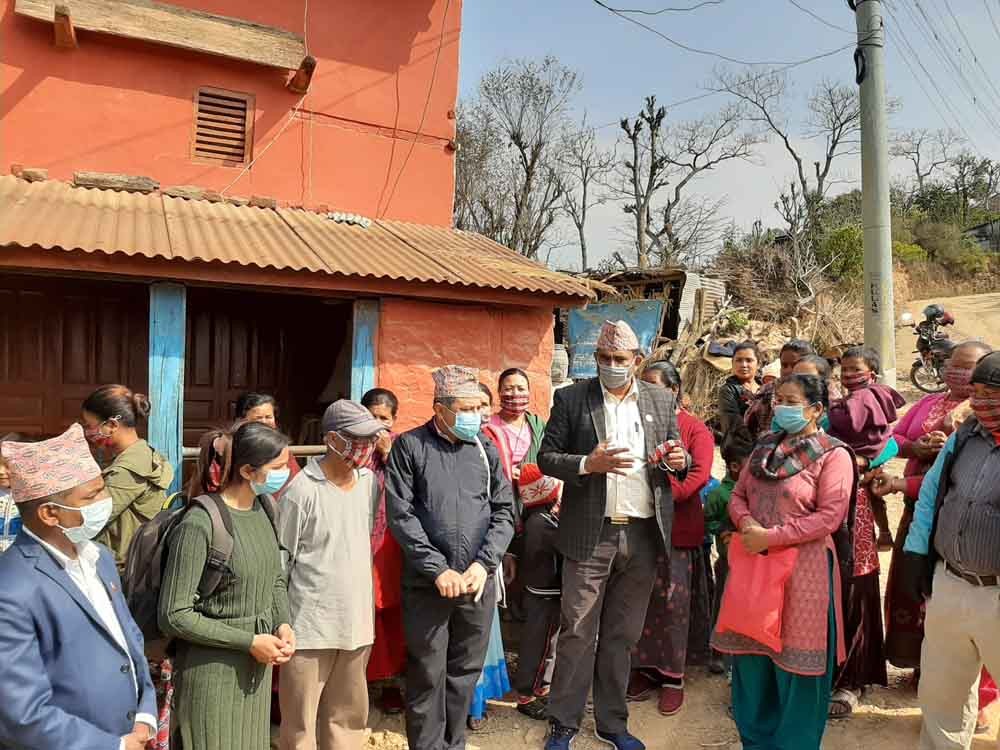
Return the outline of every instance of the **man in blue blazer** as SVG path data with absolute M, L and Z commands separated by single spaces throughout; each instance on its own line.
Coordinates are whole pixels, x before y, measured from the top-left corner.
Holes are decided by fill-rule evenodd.
M 156 731 L 156 699 L 143 649 L 143 638 L 127 608 L 113 558 L 108 550 L 90 540 L 106 526 L 112 502 L 80 426 L 75 424 L 61 436 L 34 444 L 5 442 L 2 449 L 9 466 L 13 496 L 23 520 L 22 530 L 9 550 L 0 557 L 0 747 L 21 750 L 141 750 Z

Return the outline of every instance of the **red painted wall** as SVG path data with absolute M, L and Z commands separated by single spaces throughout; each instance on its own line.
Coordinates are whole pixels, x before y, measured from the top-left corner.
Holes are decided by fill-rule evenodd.
M 398 430 L 407 430 L 431 417 L 433 394 L 432 370 L 445 364 L 459 364 L 481 368 L 481 379 L 496 393 L 498 374 L 508 367 L 519 367 L 528 372 L 532 387 L 532 411 L 542 416 L 548 416 L 551 388 L 550 372 L 553 348 L 553 317 L 550 309 L 510 308 L 493 308 L 442 304 L 396 299 L 383 299 L 377 349 L 379 385 L 393 391 L 400 399 Z
M 291 114 L 301 97 L 283 88 L 288 72 L 111 36 L 78 31 L 78 50 L 60 50 L 53 45 L 53 25 L 14 15 L 14 0 L 0 0 L 0 170 L 6 172 L 12 163 L 48 168 L 52 178 L 69 179 L 77 169 L 153 176 L 165 186 L 188 184 L 223 190 L 243 169 L 195 163 L 189 157 L 193 123 L 193 96 L 201 85 L 252 93 L 256 98 L 254 167 L 231 188 L 229 195 L 266 195 L 285 202 L 439 225 L 451 225 L 455 157 L 444 146 L 454 135 L 454 121 L 449 118 L 457 97 L 461 0 L 274 0 L 265 3 L 242 0 L 170 0 L 175 4 L 306 33 L 307 49 L 319 62 L 311 87 L 296 116 Z M 264 155 L 260 152 L 292 120 Z

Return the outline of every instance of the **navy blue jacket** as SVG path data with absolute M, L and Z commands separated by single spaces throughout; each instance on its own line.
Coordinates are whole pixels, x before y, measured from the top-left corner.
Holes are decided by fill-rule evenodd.
M 102 546 L 97 569 L 111 599 L 129 647 L 129 654 L 123 651 L 81 591 L 57 561 L 37 541 L 22 531 L 8 551 L 0 556 L 0 747 L 21 750 L 118 750 L 120 738 L 132 732 L 138 712 L 157 716 L 156 698 L 143 649 L 143 638 L 128 610 L 112 554 Z M 139 692 L 138 701 L 131 671 L 135 667 Z
M 491 573 L 497 569 L 514 534 L 512 488 L 504 473 L 496 446 L 480 434 L 482 449 L 474 443 L 452 442 L 441 436 L 432 421 L 399 437 L 393 445 L 386 473 L 386 499 L 389 527 L 405 554 L 403 584 L 410 586 L 432 586 L 439 575 L 449 569 L 463 573 L 477 560 Z

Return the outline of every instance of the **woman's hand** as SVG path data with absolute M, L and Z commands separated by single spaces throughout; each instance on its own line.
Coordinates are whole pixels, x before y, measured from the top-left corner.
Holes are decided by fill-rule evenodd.
M 946 434 L 940 431 L 935 431 L 923 436 L 913 444 L 913 450 L 917 458 L 922 461 L 929 461 L 935 458 L 943 448 L 948 439 Z
M 884 497 L 890 494 L 900 493 L 905 492 L 905 480 L 898 477 L 882 474 L 875 477 L 870 488 L 873 494 L 877 497 Z
M 295 653 L 296 649 L 296 637 L 293 630 L 289 624 L 283 624 L 276 630 L 276 635 L 284 644 L 282 651 L 284 659 L 275 663 L 279 664 L 287 663 Z
M 752 524 L 747 524 L 741 532 L 741 539 L 744 547 L 750 554 L 756 554 L 767 550 L 769 545 L 768 534 L 768 530 L 753 522 Z
M 520 465 L 516 465 L 512 467 L 512 478 L 515 482 L 519 480 L 521 473 L 521 469 Z
M 259 634 L 254 636 L 252 644 L 250 648 L 250 653 L 256 661 L 262 664 L 273 664 L 279 659 L 285 658 L 282 650 L 285 646 L 284 642 L 279 638 L 273 635 L 267 634 Z

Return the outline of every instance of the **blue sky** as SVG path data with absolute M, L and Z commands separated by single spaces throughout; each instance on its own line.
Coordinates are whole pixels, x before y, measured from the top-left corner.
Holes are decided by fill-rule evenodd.
M 481 75 L 505 58 L 553 55 L 582 74 L 584 89 L 578 101 L 580 115 L 585 109 L 591 122 L 601 125 L 635 113 L 650 92 L 665 104 L 699 94 L 719 60 L 674 48 L 658 37 L 613 15 L 590 0 L 469 0 L 464 3 L 460 82 L 462 96 L 473 92 Z M 889 5 L 902 31 L 950 102 L 931 101 L 908 69 L 898 47 L 900 40 L 892 14 L 885 13 L 891 35 L 887 47 L 887 78 L 889 94 L 902 100 L 902 109 L 892 119 L 895 128 L 956 126 L 942 119 L 951 113 L 962 122 L 982 155 L 1000 159 L 1000 83 L 1000 32 L 994 29 L 985 4 L 990 2 L 995 20 L 1000 21 L 1000 0 L 893 0 Z M 825 26 L 786 0 L 726 0 L 691 12 L 635 17 L 688 45 L 754 61 L 795 61 L 853 43 L 853 35 Z M 766 223 L 779 223 L 772 206 L 779 187 L 792 177 L 791 161 L 776 143 L 760 148 L 760 165 L 730 164 L 696 183 L 694 192 L 714 198 L 727 196 L 725 213 L 746 228 L 759 216 Z M 824 76 L 851 83 L 854 73 L 851 48 L 839 54 L 792 70 L 793 88 L 787 116 L 793 121 L 802 121 L 808 90 Z M 616 228 L 624 219 L 619 206 L 604 206 L 596 212 L 587 235 L 592 253 L 601 258 L 622 247 Z M 826 20 L 851 30 L 855 20 L 844 0 L 796 0 Z M 977 110 L 956 71 L 946 64 L 927 40 L 921 8 L 978 96 L 983 97 Z M 676 119 L 690 119 L 722 107 L 726 100 L 719 96 L 675 108 L 669 115 Z M 607 0 L 610 6 L 650 10 L 695 5 L 697 0 Z M 847 156 L 833 168 L 849 189 L 851 180 L 860 180 L 860 160 Z M 940 99 L 909 51 L 905 56 L 935 100 Z M 570 248 L 552 257 L 556 265 L 572 265 L 575 253 Z M 619 131 L 614 127 L 599 130 L 602 140 L 612 144 Z M 972 59 L 973 53 L 989 74 L 989 81 Z M 894 163 L 893 172 L 903 172 L 904 163 Z

